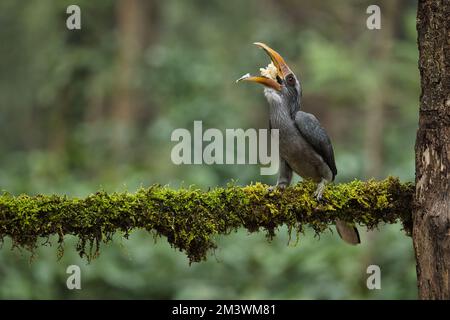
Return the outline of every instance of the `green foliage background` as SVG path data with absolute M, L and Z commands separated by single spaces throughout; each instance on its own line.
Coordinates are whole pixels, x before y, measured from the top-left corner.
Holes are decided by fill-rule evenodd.
M 235 180 L 242 185 L 255 181 L 274 184 L 276 177 L 259 176 L 259 166 L 175 166 L 170 162 L 171 132 L 176 128 L 192 128 L 193 120 L 202 120 L 205 128 L 267 128 L 267 106 L 259 86 L 235 85 L 234 80 L 267 64 L 267 57 L 250 43 L 262 40 L 279 51 L 302 80 L 305 110 L 316 114 L 331 136 L 335 149 L 338 171 L 337 182 L 395 175 L 408 182 L 414 179 L 414 142 L 417 123 L 419 88 L 415 24 L 415 3 L 410 1 L 298 1 L 293 0 L 209 1 L 77 0 L 82 12 L 82 31 L 70 31 L 65 28 L 66 8 L 73 1 L 39 0 L 2 0 L 0 7 L 0 188 L 14 194 L 66 194 L 72 196 L 85 196 L 100 189 L 107 191 L 134 191 L 139 187 L 158 183 L 176 188 L 193 184 L 205 189 Z M 57 261 L 56 246 L 42 246 L 30 264 L 30 253 L 9 250 L 12 244 L 7 240 L 0 251 L 0 298 L 284 298 L 288 299 L 337 298 L 416 298 L 415 267 L 411 240 L 402 233 L 399 225 L 391 225 L 369 233 L 362 232 L 362 246 L 350 247 L 338 240 L 336 234 L 327 233 L 317 240 L 310 231 L 296 245 L 288 244 L 287 231 L 282 227 L 273 241 L 268 244 L 263 234 L 249 235 L 243 230 L 218 239 L 219 248 L 207 261 L 190 266 L 185 256 L 143 232 L 134 232 L 128 241 L 117 234 L 114 243 L 103 248 L 99 258 L 88 264 L 77 256 L 69 238 L 65 256 Z M 82 267 L 82 291 L 67 291 L 65 269 L 73 263 Z M 382 11 L 382 30 L 371 31 L 366 28 L 366 7 L 371 4 L 379 4 Z M 374 172 L 369 170 L 373 157 L 365 134 L 378 125 L 383 129 L 373 137 L 382 145 L 376 156 L 380 164 Z M 382 273 L 382 290 L 368 290 L 366 268 L 371 264 L 380 265 Z M 382 108 L 381 118 L 374 122 L 368 115 L 375 108 Z M 391 2 L 396 4 L 390 15 L 384 14 Z

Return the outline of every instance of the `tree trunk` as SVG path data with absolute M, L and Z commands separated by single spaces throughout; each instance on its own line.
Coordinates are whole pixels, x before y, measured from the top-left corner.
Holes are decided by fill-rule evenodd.
M 449 68 L 450 60 L 449 26 L 450 22 L 450 0 L 419 0 L 417 22 L 419 53 L 419 66 L 421 77 L 421 88 L 419 126 L 416 143 L 416 186 L 413 237 L 417 263 L 417 271 L 419 294 L 420 299 L 450 299 L 450 72 Z

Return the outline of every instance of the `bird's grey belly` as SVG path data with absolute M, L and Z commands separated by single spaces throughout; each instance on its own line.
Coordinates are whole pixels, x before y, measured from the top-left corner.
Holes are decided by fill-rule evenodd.
M 293 171 L 303 178 L 308 178 L 320 183 L 321 179 L 332 180 L 332 175 L 331 171 L 320 155 L 313 149 L 296 128 L 288 129 L 290 128 L 281 128 L 279 132 L 279 147 L 280 155 L 289 165 Z

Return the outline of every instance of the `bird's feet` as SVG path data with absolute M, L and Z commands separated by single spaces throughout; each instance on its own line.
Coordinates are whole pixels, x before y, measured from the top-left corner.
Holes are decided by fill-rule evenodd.
M 316 199 L 317 201 L 321 201 L 322 199 L 323 193 L 325 189 L 325 184 L 323 181 L 319 183 L 316 190 L 315 191 L 313 195 Z
M 317 201 L 321 201 L 322 199 L 323 192 L 321 192 L 317 190 L 316 190 L 313 195 L 314 197 Z
M 284 191 L 286 189 L 287 185 L 285 184 L 278 184 L 274 186 L 270 186 L 268 189 L 269 192 L 273 192 L 276 188 L 277 189 L 281 191 Z

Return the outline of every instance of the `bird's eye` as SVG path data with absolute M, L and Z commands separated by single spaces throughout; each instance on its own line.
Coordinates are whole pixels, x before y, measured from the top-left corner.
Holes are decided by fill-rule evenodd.
M 295 85 L 295 79 L 293 75 L 291 74 L 290 74 L 286 77 L 286 81 L 288 85 L 293 86 Z

